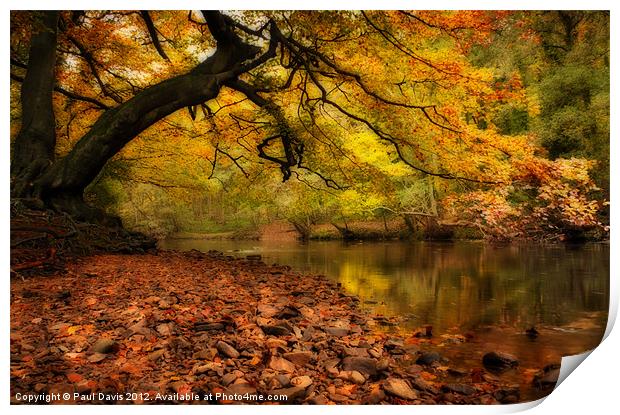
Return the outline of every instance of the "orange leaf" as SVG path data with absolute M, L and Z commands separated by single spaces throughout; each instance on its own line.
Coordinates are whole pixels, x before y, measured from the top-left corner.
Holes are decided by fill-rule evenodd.
M 66 375 L 67 378 L 70 382 L 75 383 L 81 382 L 83 379 L 83 378 L 80 374 L 74 373 L 70 373 Z

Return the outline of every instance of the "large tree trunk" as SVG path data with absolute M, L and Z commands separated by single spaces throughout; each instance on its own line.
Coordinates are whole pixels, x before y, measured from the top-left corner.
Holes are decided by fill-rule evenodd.
M 168 115 L 184 107 L 196 105 L 216 97 L 224 83 L 235 78 L 246 69 L 241 64 L 257 55 L 260 49 L 242 42 L 227 25 L 222 15 L 217 12 L 204 12 L 210 31 L 218 43 L 215 53 L 187 74 L 177 76 L 147 88 L 128 101 L 103 113 L 88 132 L 83 136 L 66 156 L 43 171 L 39 169 L 29 175 L 32 189 L 28 195 L 53 208 L 71 213 L 83 220 L 99 220 L 103 217 L 97 210 L 87 206 L 83 201 L 83 192 L 103 168 L 106 162 L 142 131 Z M 32 133 L 20 135 L 13 158 L 13 166 L 17 172 L 20 167 L 31 169 L 33 161 L 27 150 L 41 141 L 47 146 L 36 157 L 45 159 L 47 168 L 54 148 L 54 122 L 51 95 L 54 81 L 53 70 L 53 57 L 55 53 L 55 39 L 45 39 L 46 71 L 38 67 L 43 63 L 33 54 L 43 48 L 34 37 L 28 71 L 31 81 L 23 83 L 24 107 L 30 118 L 25 118 L 24 125 L 36 127 Z M 44 107 L 45 113 L 39 113 L 39 107 L 32 107 L 34 103 Z M 39 138 L 44 132 L 46 140 Z
M 33 13 L 33 33 L 29 53 L 28 67 L 21 91 L 22 117 L 21 129 L 14 142 L 13 149 L 13 159 L 11 164 L 12 194 L 19 197 L 29 196 L 32 188 L 32 181 L 53 162 L 56 141 L 55 128 L 55 119 L 52 104 L 52 92 L 55 81 L 55 70 L 58 11 L 42 11 Z
M 82 198 L 84 190 L 96 177 L 110 158 L 141 132 L 154 123 L 175 111 L 190 105 L 195 105 L 216 97 L 221 89 L 215 76 L 191 73 L 170 79 L 145 90 L 118 107 L 107 111 L 99 118 L 88 132 L 78 141 L 69 154 L 50 167 L 35 183 L 35 195 L 52 207 L 88 218 L 93 212 L 83 205 Z

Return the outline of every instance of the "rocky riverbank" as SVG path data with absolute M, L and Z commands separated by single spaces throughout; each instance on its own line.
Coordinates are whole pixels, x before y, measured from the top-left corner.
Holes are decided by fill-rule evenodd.
M 358 308 L 358 301 L 324 276 L 298 274 L 286 266 L 266 265 L 258 259 L 237 259 L 214 253 L 160 251 L 152 255 L 99 255 L 77 258 L 56 275 L 11 280 L 11 402 L 24 403 L 24 395 L 59 403 L 197 403 L 380 404 L 489 404 L 520 402 L 519 386 L 509 384 L 483 367 L 463 370 L 440 356 L 429 341 L 432 331 L 428 327 L 404 337 L 384 333 L 378 326 L 398 323 L 382 317 L 369 315 Z M 500 355 L 495 364 L 517 365 L 509 356 Z M 549 369 L 539 383 L 550 380 Z

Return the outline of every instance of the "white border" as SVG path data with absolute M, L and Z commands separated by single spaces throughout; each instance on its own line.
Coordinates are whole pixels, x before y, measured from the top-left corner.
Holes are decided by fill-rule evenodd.
M 614 407 L 618 407 L 618 390 L 616 375 L 620 373 L 619 357 L 620 339 L 617 329 L 612 331 L 618 308 L 618 255 L 611 255 L 610 310 L 606 338 L 589 356 L 585 365 L 581 365 L 546 399 L 531 403 L 503 406 L 430 406 L 384 406 L 380 407 L 346 406 L 317 407 L 301 406 L 290 407 L 262 406 L 202 406 L 198 407 L 181 406 L 183 412 L 215 413 L 224 415 L 250 412 L 259 414 L 288 413 L 292 410 L 301 414 L 309 414 L 314 412 L 369 414 L 379 410 L 397 414 L 411 413 L 460 414 L 508 413 L 530 409 L 528 413 L 537 414 L 557 414 L 611 413 Z M 8 68 L 9 44 L 8 11 L 12 9 L 31 9 L 48 8 L 71 9 L 198 9 L 202 8 L 223 9 L 401 9 L 405 8 L 414 9 L 574 9 L 611 10 L 611 91 L 615 91 L 618 63 L 617 54 L 618 35 L 616 13 L 618 3 L 610 1 L 544 1 L 522 0 L 517 1 L 489 0 L 468 1 L 438 0 L 431 2 L 421 2 L 386 0 L 380 2 L 332 0 L 315 0 L 311 2 L 233 0 L 216 2 L 179 0 L 175 1 L 94 0 L 88 1 L 65 0 L 54 2 L 45 2 L 34 0 L 22 0 L 3 4 L 4 41 L 0 44 L 1 54 L 5 60 L 5 72 Z M 0 398 L 8 407 L 9 385 L 9 306 L 10 302 L 9 263 L 9 145 L 8 140 L 9 122 L 9 83 L 5 74 L 5 80 L 0 86 L 5 107 L 2 126 L 4 133 L 4 150 L 0 154 L 4 176 L 1 186 L 4 209 L 0 210 L 0 215 L 4 228 L 0 241 L 3 254 L 3 273 L 6 283 L 0 295 L 3 300 L 4 311 L 1 315 L 0 326 L 3 347 Z M 35 410 L 58 414 L 87 412 L 95 414 L 143 412 L 169 413 L 171 406 L 135 407 L 124 406 L 111 408 L 106 406 L 75 407 L 67 406 L 44 407 L 12 406 L 8 410 L 12 413 L 30 413 Z M 613 202 L 618 192 L 617 143 L 617 118 L 611 117 L 611 193 Z M 612 240 L 616 241 L 618 232 L 614 227 L 618 213 L 618 207 L 612 203 Z M 611 108 L 617 108 L 617 98 L 615 92 L 611 97 Z

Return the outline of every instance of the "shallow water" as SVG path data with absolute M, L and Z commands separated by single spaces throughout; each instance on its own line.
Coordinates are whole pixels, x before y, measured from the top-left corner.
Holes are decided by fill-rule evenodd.
M 474 242 L 440 243 L 414 242 L 394 242 L 346 244 L 335 241 L 310 243 L 253 241 L 220 241 L 193 239 L 164 240 L 160 246 L 167 249 L 208 251 L 214 249 L 240 257 L 251 254 L 261 254 L 264 262 L 290 265 L 295 270 L 325 275 L 341 284 L 348 293 L 359 295 L 362 306 L 378 314 L 404 317 L 398 329 L 406 334 L 423 325 L 432 324 L 437 344 L 442 344 L 442 335 L 467 332 L 471 339 L 464 343 L 445 343 L 445 356 L 467 368 L 479 366 L 482 355 L 487 351 L 498 350 L 516 355 L 522 363 L 519 370 L 503 375 L 521 384 L 536 369 L 555 362 L 559 363 L 562 356 L 579 353 L 592 349 L 600 342 L 606 325 L 609 296 L 609 244 L 589 244 L 577 246 L 536 244 L 497 246 Z M 525 335 L 524 330 L 536 326 L 540 334 L 534 341 Z M 538 396 L 525 393 L 531 399 Z

